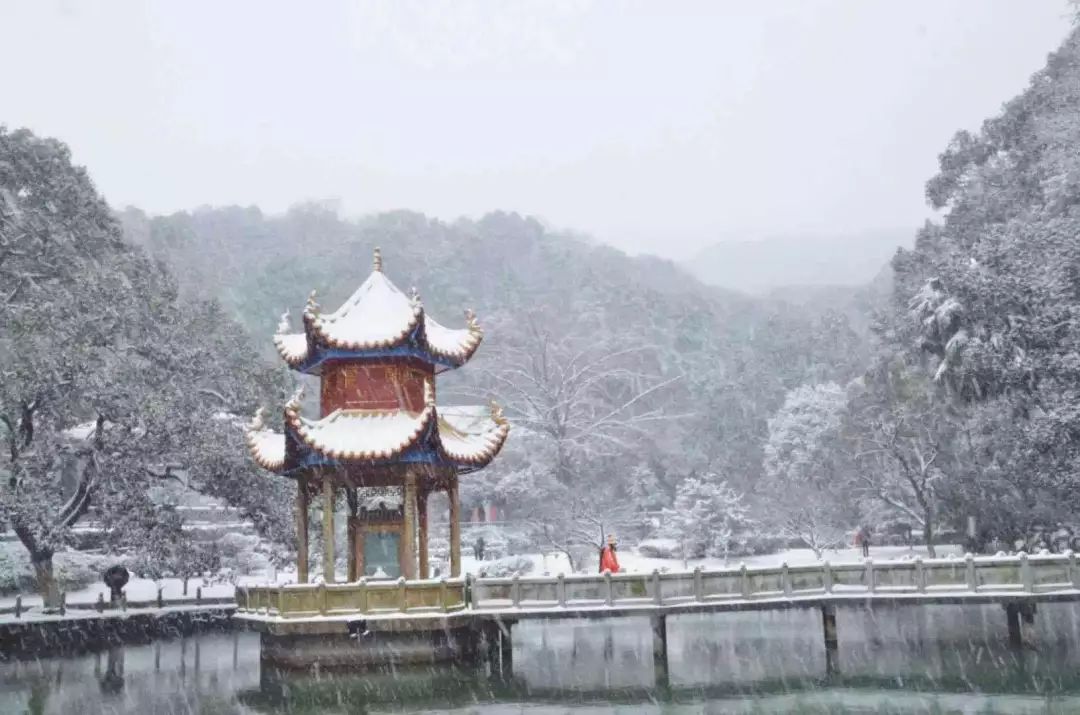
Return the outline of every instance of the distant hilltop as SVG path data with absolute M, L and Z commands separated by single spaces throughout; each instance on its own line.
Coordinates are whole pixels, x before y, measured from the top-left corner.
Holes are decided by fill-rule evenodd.
M 880 274 L 899 247 L 911 247 L 917 229 L 880 230 L 848 235 L 782 235 L 751 239 L 736 239 L 719 242 L 701 250 L 691 260 L 684 262 L 683 267 L 705 283 L 748 293 L 763 294 L 784 286 L 855 286 L 868 284 Z

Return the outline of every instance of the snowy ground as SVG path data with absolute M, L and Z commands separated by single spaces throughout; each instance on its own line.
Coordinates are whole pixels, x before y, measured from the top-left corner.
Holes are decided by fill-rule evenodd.
M 205 582 L 198 578 L 189 579 L 186 597 L 181 579 L 171 578 L 158 581 L 133 577 L 124 589 L 129 601 L 148 601 L 156 599 L 158 586 L 163 587 L 163 599 L 194 598 L 198 587 L 202 586 L 202 597 L 219 598 L 233 596 L 234 584 L 218 581 Z M 625 551 L 618 554 L 621 568 L 626 572 L 677 571 L 696 568 L 716 569 L 725 567 L 724 560 L 719 558 L 692 559 L 687 560 L 644 557 L 632 551 Z M 736 567 L 744 562 L 747 566 L 777 566 L 786 561 L 790 565 L 812 564 L 818 561 L 810 549 L 792 549 L 774 554 L 730 559 L 725 566 Z M 566 556 L 560 553 L 536 553 L 512 557 L 526 559 L 533 562 L 532 575 L 571 573 Z M 237 581 L 240 586 L 264 585 L 270 583 L 296 583 L 295 571 L 282 570 L 238 577 Z M 876 547 L 871 550 L 872 558 L 881 560 L 911 558 L 917 555 L 927 557 L 925 547 Z M 101 583 L 67 593 L 67 603 L 95 603 L 100 593 L 108 601 L 108 589 Z M 825 552 L 824 558 L 833 563 L 862 562 L 861 552 L 855 548 Z M 462 562 L 463 572 L 476 575 L 491 567 L 494 561 L 478 561 L 470 555 L 463 555 Z M 23 594 L 23 607 L 41 607 L 41 599 L 37 594 Z M 938 557 L 961 554 L 961 550 L 955 546 L 937 546 Z M 15 595 L 0 597 L 0 609 L 14 606 Z M 594 572 L 594 564 L 584 569 L 588 573 Z
M 733 557 L 726 562 L 721 558 L 683 559 L 656 558 L 643 556 L 631 550 L 618 552 L 618 558 L 621 569 L 626 572 L 676 571 L 691 570 L 699 566 L 704 569 L 715 569 L 736 567 L 744 563 L 748 566 L 778 566 L 785 562 L 792 566 L 817 563 L 818 559 L 810 549 L 790 549 L 778 553 L 747 557 Z M 555 552 L 546 554 L 531 554 L 521 556 L 533 562 L 532 575 L 572 573 L 565 554 Z M 889 547 L 884 546 L 871 548 L 871 558 L 879 561 L 918 557 L 929 558 L 924 546 L 909 547 L 905 546 Z M 861 563 L 863 558 L 859 549 L 826 550 L 822 558 L 833 563 Z M 491 561 L 481 562 L 463 555 L 463 571 L 476 575 L 491 565 Z M 935 548 L 939 558 L 963 553 L 959 546 L 940 545 Z M 583 570 L 590 573 L 598 569 L 598 556 L 595 563 L 586 565 Z
M 726 567 L 737 567 L 744 562 L 748 566 L 778 566 L 784 562 L 791 566 L 817 563 L 818 559 L 810 549 L 790 549 L 778 553 L 745 557 L 732 557 L 726 564 L 722 558 L 689 559 L 685 563 L 680 559 L 666 559 L 645 557 L 635 553 L 618 553 L 620 565 L 626 571 L 634 572 L 658 570 L 691 570 L 700 565 L 704 569 L 713 569 Z M 929 558 L 925 546 L 910 547 L 904 546 L 882 546 L 870 548 L 870 557 L 876 560 L 891 560 L 919 556 Z M 863 562 L 861 549 L 848 548 L 824 551 L 823 559 L 833 563 Z M 935 547 L 939 558 L 963 553 L 959 546 L 942 545 Z

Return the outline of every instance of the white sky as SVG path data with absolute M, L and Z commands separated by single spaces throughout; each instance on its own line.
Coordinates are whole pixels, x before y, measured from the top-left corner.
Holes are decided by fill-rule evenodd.
M 819 233 L 916 226 L 927 214 L 922 184 L 935 172 L 937 155 L 959 127 L 973 129 L 1019 91 L 1070 29 L 1066 0 L 800 0 L 676 2 L 445 1 L 360 2 L 0 0 L 0 122 L 65 139 L 111 203 L 165 212 L 209 204 L 256 204 L 272 212 L 306 199 L 338 199 L 347 213 L 409 207 L 445 218 L 505 209 L 536 215 L 555 225 L 581 230 L 622 248 L 681 258 L 718 239 L 794 232 Z

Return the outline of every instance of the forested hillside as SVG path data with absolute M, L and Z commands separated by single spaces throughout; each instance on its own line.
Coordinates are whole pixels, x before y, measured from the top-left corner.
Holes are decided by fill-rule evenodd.
M 898 521 L 922 530 L 929 545 L 939 529 L 954 528 L 966 535 L 970 548 L 1002 548 L 1021 538 L 1036 546 L 1063 548 L 1069 543 L 1060 526 L 1077 529 L 1076 503 L 1080 492 L 1080 343 L 1080 72 L 1080 32 L 1074 31 L 1021 95 L 1012 100 L 977 133 L 959 132 L 940 157 L 940 171 L 926 185 L 930 205 L 947 212 L 942 223 L 928 223 L 918 234 L 913 250 L 903 250 L 893 259 L 894 288 L 888 309 L 878 324 L 879 350 L 864 377 L 845 386 L 819 384 L 791 393 L 771 425 L 766 464 L 768 490 L 779 498 L 797 496 L 776 512 L 777 521 L 802 534 L 835 531 L 840 515 L 829 524 L 822 507 L 854 499 L 853 510 L 875 523 Z
M 1019 530 L 1033 523 L 1073 522 L 1080 489 L 1080 160 L 1080 32 L 1076 29 L 1022 94 L 1009 102 L 975 134 L 959 132 L 940 157 L 940 172 L 927 183 L 927 198 L 933 206 L 949 211 L 943 224 L 926 226 L 918 235 L 914 250 L 902 252 L 894 262 L 897 282 L 895 336 L 937 386 L 955 416 L 952 452 L 956 466 L 942 473 L 940 491 L 953 495 L 982 522 Z
M 401 211 L 350 222 L 311 204 L 278 216 L 265 216 L 255 209 L 225 208 L 149 218 L 132 209 L 122 215 L 127 234 L 174 268 L 188 293 L 219 296 L 271 355 L 270 337 L 284 309 L 300 309 L 309 290 L 316 288 L 321 305 L 335 308 L 368 275 L 372 248 L 381 245 L 388 275 L 402 287 L 417 286 L 428 310 L 445 323 L 462 324 L 461 309 L 474 307 L 486 332 L 485 344 L 471 364 L 445 380 L 447 398 L 468 401 L 497 396 L 516 425 L 547 436 L 555 456 L 532 449 L 528 459 L 507 458 L 504 463 L 469 479 L 478 494 L 493 495 L 524 517 L 531 513 L 530 495 L 547 479 L 589 499 L 605 499 L 654 509 L 672 506 L 677 486 L 690 474 L 709 474 L 752 492 L 760 474 L 767 419 L 790 389 L 807 381 L 851 379 L 864 364 L 863 343 L 840 310 L 816 314 L 777 300 L 757 299 L 702 285 L 670 262 L 650 257 L 635 258 L 577 236 L 550 232 L 535 220 L 504 212 L 448 223 Z

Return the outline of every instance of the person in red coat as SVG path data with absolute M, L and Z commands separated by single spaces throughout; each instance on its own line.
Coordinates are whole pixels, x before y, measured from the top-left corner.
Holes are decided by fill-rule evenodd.
M 600 573 L 609 572 L 617 574 L 620 570 L 616 554 L 616 540 L 614 535 L 608 535 L 608 545 L 601 549 L 600 556 L 600 565 L 599 569 Z

